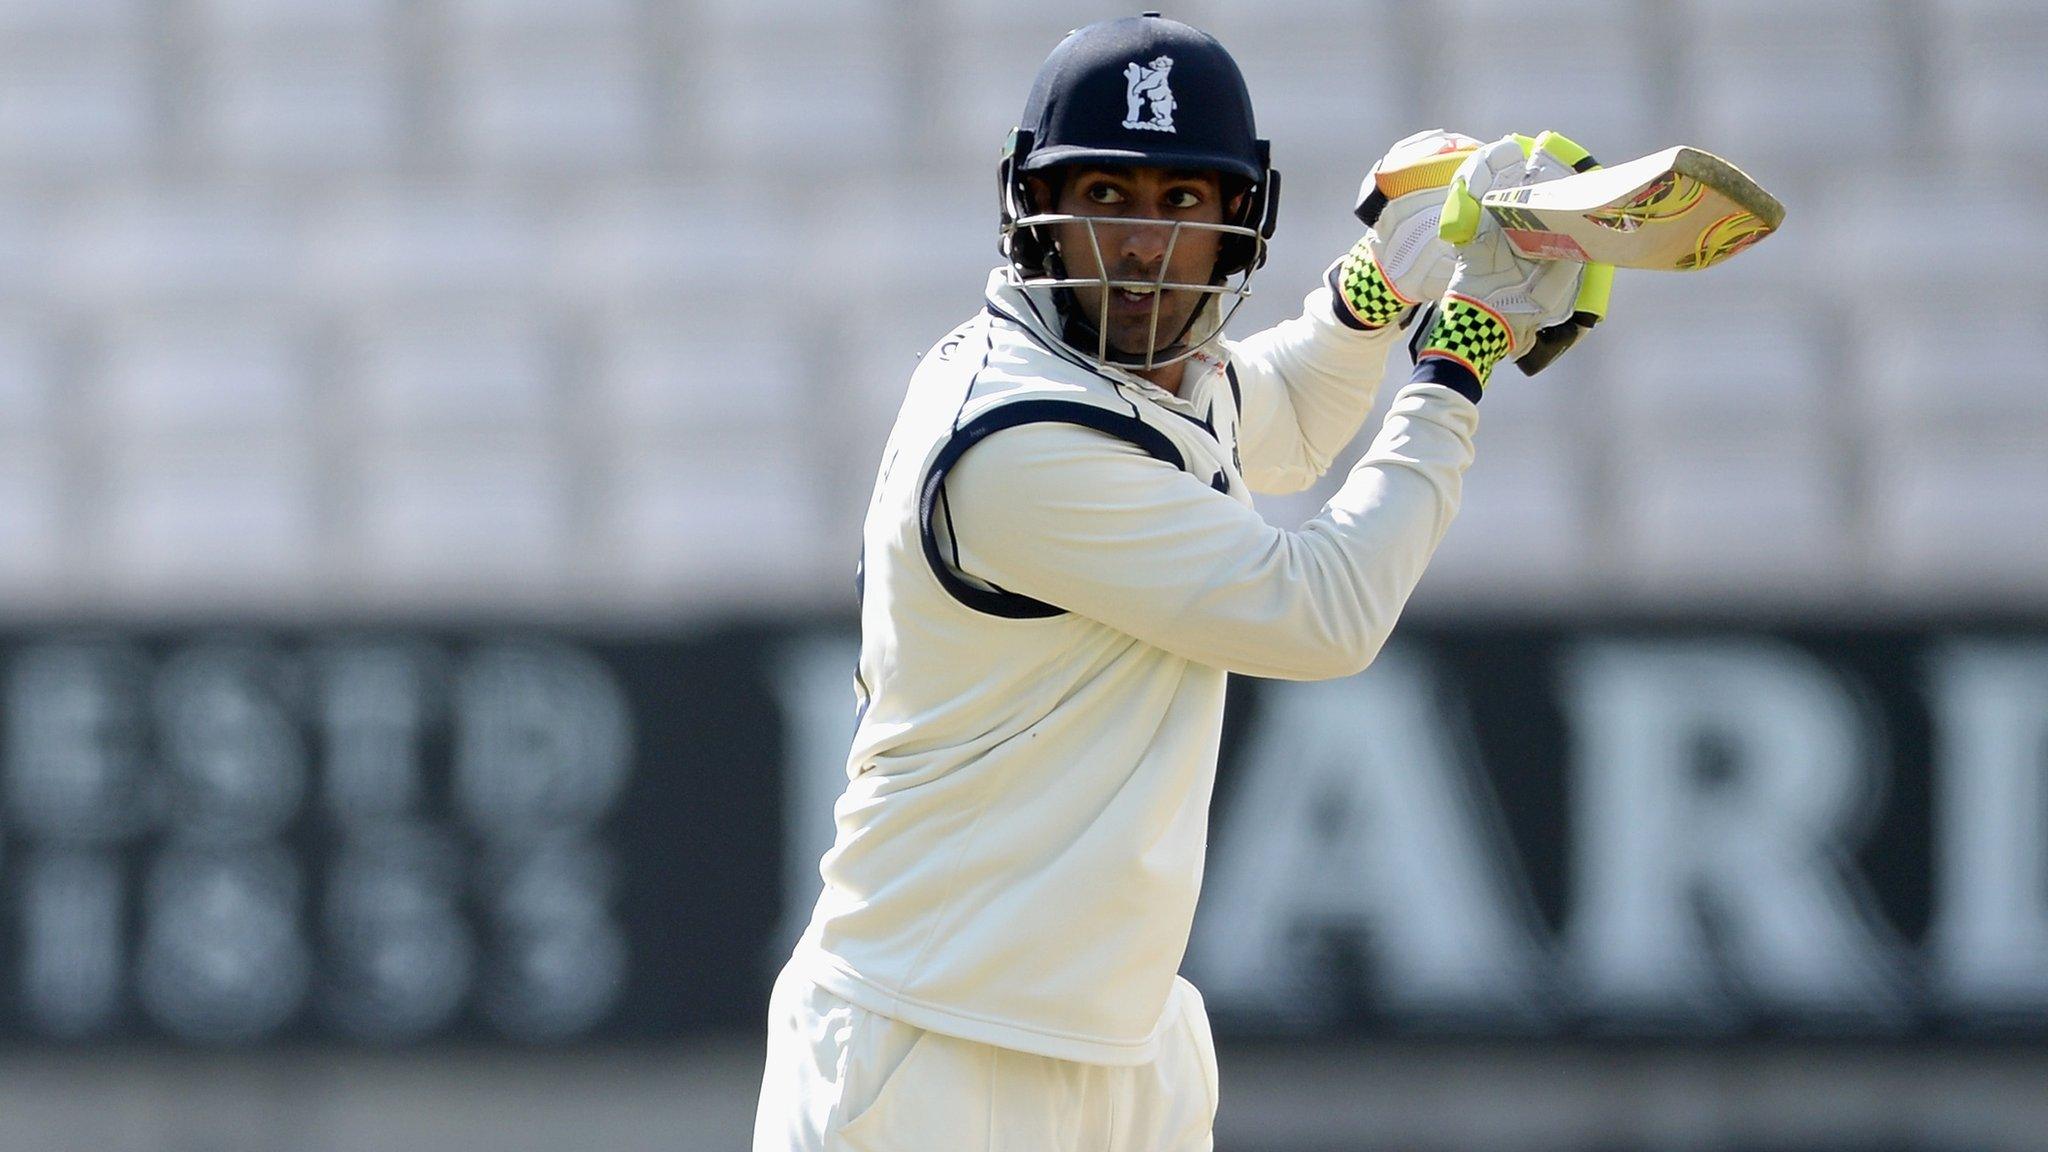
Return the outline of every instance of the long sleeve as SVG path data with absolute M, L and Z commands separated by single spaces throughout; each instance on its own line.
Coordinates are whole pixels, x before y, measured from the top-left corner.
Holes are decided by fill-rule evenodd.
M 1356 672 L 1376 655 L 1458 507 L 1463 473 L 1472 458 L 1477 407 L 1442 386 L 1414 383 L 1403 388 L 1372 447 L 1321 513 L 1295 532 L 1267 524 L 1253 509 L 1112 437 L 1069 424 L 1030 424 L 995 433 L 966 453 L 945 483 L 961 569 L 978 579 L 1085 616 L 1189 660 L 1242 673 L 1290 679 L 1330 678 Z M 1339 417 L 1318 405 L 1323 420 Z
M 1342 324 L 1335 315 L 1331 290 L 1324 283 L 1306 296 L 1301 315 L 1229 345 L 1229 355 L 1243 395 L 1238 447 L 1246 481 L 1256 493 L 1282 494 L 1306 489 L 1328 470 L 1335 457 L 1351 440 L 1372 407 L 1391 346 L 1399 339 L 1399 329 L 1391 324 L 1380 330 L 1362 331 Z

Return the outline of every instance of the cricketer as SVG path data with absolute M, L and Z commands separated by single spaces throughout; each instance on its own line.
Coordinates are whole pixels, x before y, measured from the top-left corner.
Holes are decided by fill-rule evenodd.
M 1273 234 L 1280 187 L 1236 62 L 1207 34 L 1149 12 L 1072 32 L 1043 63 L 999 168 L 1002 254 L 978 313 L 941 338 L 917 366 L 882 459 L 863 530 L 859 721 L 819 904 L 772 994 L 754 1150 L 1177 1152 L 1211 1148 L 1219 1079 L 1202 998 L 1179 974 L 1200 884 L 1228 673 L 1299 679 L 1348 677 L 1375 658 L 1458 507 L 1483 393 L 1493 370 L 1570 316 L 1585 265 L 1519 257 L 1490 221 L 1455 248 L 1438 234 L 1446 187 L 1461 178 L 1474 194 L 1569 175 L 1572 167 L 1519 137 L 1488 144 L 1441 130 L 1407 138 L 1379 162 L 1370 230 L 1307 295 L 1300 316 L 1236 341 L 1222 334 Z M 1319 478 L 1360 428 L 1403 326 L 1416 328 L 1416 364 L 1370 448 L 1320 514 L 1292 532 L 1264 522 L 1250 495 L 1299 491 Z

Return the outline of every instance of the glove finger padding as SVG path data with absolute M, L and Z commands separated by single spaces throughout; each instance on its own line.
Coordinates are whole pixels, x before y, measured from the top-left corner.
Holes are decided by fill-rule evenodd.
M 1446 188 L 1465 160 L 1484 145 L 1473 137 L 1439 128 L 1405 137 L 1375 163 L 1362 184 L 1355 212 L 1370 228 L 1364 241 L 1392 287 L 1410 304 L 1436 298 L 1447 285 L 1455 263 L 1455 252 L 1437 233 Z
M 1374 164 L 1361 185 L 1354 212 L 1369 230 L 1328 273 L 1329 283 L 1355 319 L 1364 327 L 1381 327 L 1418 303 L 1435 299 L 1448 284 L 1456 261 L 1453 247 L 1439 236 L 1438 225 L 1444 205 L 1444 191 L 1463 160 L 1483 145 L 1476 138 L 1434 128 L 1402 139 Z

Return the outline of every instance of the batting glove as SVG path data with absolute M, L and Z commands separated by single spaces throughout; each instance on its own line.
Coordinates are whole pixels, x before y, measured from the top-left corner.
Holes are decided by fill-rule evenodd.
M 1439 221 L 1445 205 L 1445 192 L 1461 164 L 1483 145 L 1475 138 L 1435 128 L 1406 137 L 1375 162 L 1362 183 L 1354 212 L 1369 230 L 1328 272 L 1328 280 L 1342 308 L 1339 318 L 1354 322 L 1353 327 L 1378 328 L 1398 317 L 1405 319 L 1419 303 L 1436 299 L 1448 286 L 1456 260 L 1453 246 L 1439 236 Z
M 1489 191 L 1555 179 L 1573 173 L 1572 164 L 1558 153 L 1585 155 L 1576 145 L 1547 133 L 1540 139 L 1509 135 L 1468 155 L 1452 179 L 1440 228 L 1446 238 L 1459 241 L 1454 271 L 1416 350 L 1419 375 L 1429 359 L 1449 362 L 1469 372 L 1476 387 L 1483 388 L 1500 359 L 1525 356 L 1538 346 L 1538 331 L 1562 324 L 1573 318 L 1588 266 L 1577 262 L 1529 260 L 1513 250 L 1495 220 L 1479 209 L 1479 199 Z

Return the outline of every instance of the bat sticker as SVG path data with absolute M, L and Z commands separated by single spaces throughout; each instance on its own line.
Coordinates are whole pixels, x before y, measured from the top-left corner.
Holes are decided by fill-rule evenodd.
M 1721 262 L 1755 244 L 1774 229 L 1749 211 L 1738 211 L 1716 221 L 1705 229 L 1696 240 L 1693 253 L 1680 257 L 1678 264 L 1679 270 L 1696 270 Z
M 1664 174 L 1626 200 L 1585 214 L 1585 218 L 1593 224 L 1623 233 L 1633 232 L 1646 223 L 1674 218 L 1693 208 L 1703 197 L 1706 189 L 1701 183 L 1673 171 Z
M 1535 215 L 1525 210 L 1498 204 L 1492 204 L 1487 207 L 1506 230 L 1526 232 L 1545 232 L 1549 230 Z
M 1507 227 L 1504 232 L 1516 248 L 1526 255 L 1542 259 L 1578 261 L 1584 263 L 1591 261 L 1591 257 L 1577 241 L 1564 234 L 1547 231 L 1536 231 Z

